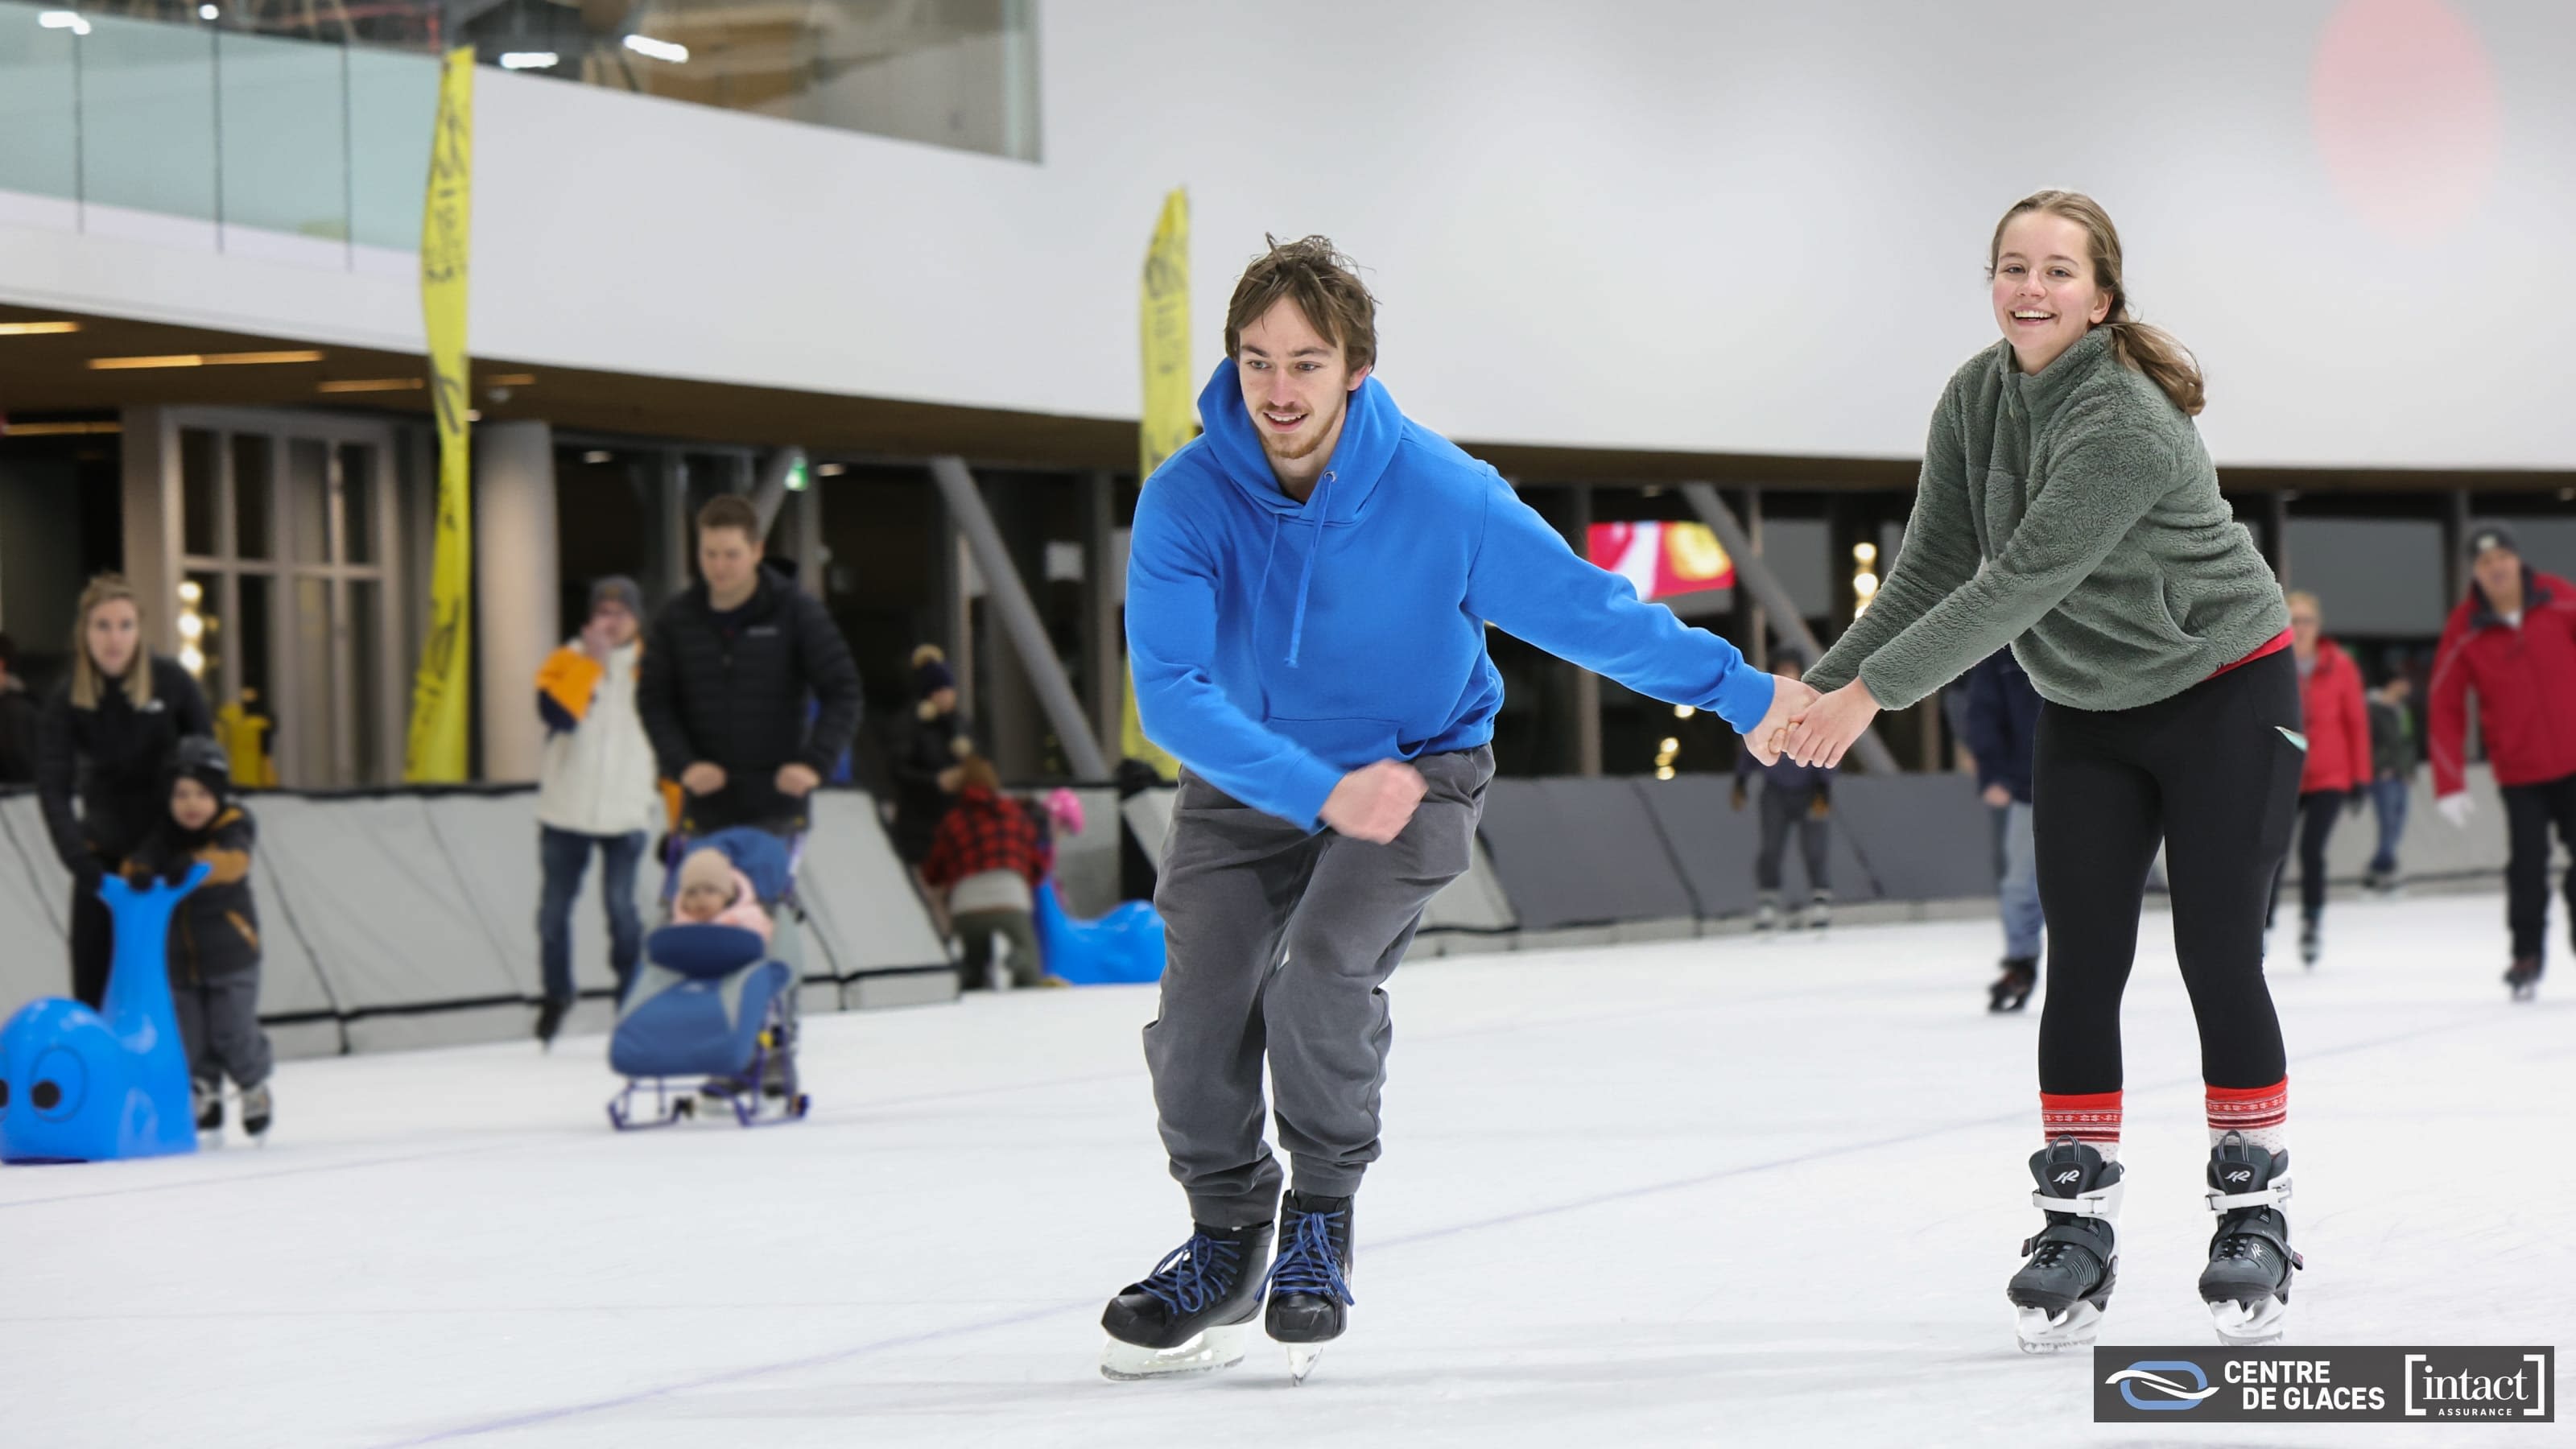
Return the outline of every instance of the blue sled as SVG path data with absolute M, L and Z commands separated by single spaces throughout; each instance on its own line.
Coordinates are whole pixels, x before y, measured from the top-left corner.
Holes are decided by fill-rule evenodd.
M 1045 971 L 1077 985 L 1149 983 L 1160 980 L 1166 965 L 1165 925 L 1153 906 L 1145 901 L 1125 901 L 1095 921 L 1076 921 L 1066 913 L 1052 878 L 1036 891 L 1034 919 Z
M 112 966 L 102 1014 L 67 998 L 41 998 L 18 1010 L 0 1030 L 0 1162 L 23 1164 L 101 1161 L 193 1152 L 197 1147 L 188 1063 L 177 1025 L 167 965 L 168 928 L 178 902 L 202 883 L 212 868 L 200 862 L 178 886 L 156 881 L 139 893 L 119 877 L 106 877 L 99 890 L 114 919 Z

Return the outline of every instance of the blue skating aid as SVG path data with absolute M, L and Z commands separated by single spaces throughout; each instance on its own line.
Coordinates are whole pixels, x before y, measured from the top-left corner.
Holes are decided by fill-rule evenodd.
M 1159 981 L 1166 963 L 1165 926 L 1152 904 L 1141 901 L 1124 902 L 1096 921 L 1076 921 L 1066 914 L 1052 877 L 1035 891 L 1034 921 L 1045 971 L 1074 984 L 1147 983 Z
M 178 1030 L 168 974 L 167 947 L 171 917 L 179 901 L 203 882 L 211 868 L 200 862 L 178 886 L 155 881 L 142 892 L 111 875 L 99 890 L 114 919 L 114 949 L 103 1014 L 63 997 L 29 1002 L 0 1027 L 0 1162 L 19 1164 L 97 1161 L 191 1152 L 197 1149 L 188 1065 Z

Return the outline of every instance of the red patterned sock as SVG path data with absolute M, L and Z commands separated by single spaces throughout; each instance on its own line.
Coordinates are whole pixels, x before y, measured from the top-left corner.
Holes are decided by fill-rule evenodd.
M 2103 1093 L 2071 1094 L 2041 1093 L 2044 1141 L 2052 1143 L 2069 1136 L 2098 1150 L 2105 1161 L 2117 1161 L 2122 1114 L 2122 1093 L 2118 1090 Z
M 2227 1131 L 2239 1132 L 2247 1144 L 2278 1153 L 2286 1147 L 2287 1078 L 2268 1086 L 2253 1088 L 2206 1087 L 2207 1126 L 2213 1148 Z

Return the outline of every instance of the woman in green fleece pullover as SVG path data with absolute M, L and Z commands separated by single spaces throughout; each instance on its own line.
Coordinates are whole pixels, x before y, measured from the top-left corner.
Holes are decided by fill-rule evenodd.
M 2038 1059 L 2045 1147 L 2030 1160 L 2046 1222 L 2008 1288 L 2024 1348 L 2041 1352 L 2092 1342 L 2115 1279 L 2122 1069 L 2118 1005 L 2133 959 L 2146 879 L 2159 846 L 2165 850 L 2176 951 L 2198 1022 L 2212 1151 L 2208 1201 L 2221 1215 L 2199 1288 L 2223 1342 L 2256 1343 L 2280 1337 L 2294 1255 L 2280 1206 L 2288 1194 L 2285 1051 L 2261 966 L 2267 892 L 2289 842 L 2305 745 L 2285 607 L 2274 576 L 2229 508 L 2191 418 L 2203 407 L 2202 378 L 2179 342 L 2130 318 L 2118 235 L 2101 207 L 2081 194 L 2043 190 L 2009 209 L 1990 242 L 1991 301 L 2003 339 L 1958 369 L 1935 409 L 1905 548 L 1871 607 L 1806 675 L 1824 694 L 1788 731 L 1786 757 L 1831 766 L 1880 708 L 1905 708 L 2007 644 L 2044 700 L 2034 753 L 2034 829 L 2049 947 Z

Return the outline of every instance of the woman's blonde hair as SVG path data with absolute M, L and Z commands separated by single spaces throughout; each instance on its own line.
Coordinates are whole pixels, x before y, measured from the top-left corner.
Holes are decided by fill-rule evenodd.
M 2102 326 L 2111 330 L 2111 349 L 2120 362 L 2147 375 L 2185 415 L 2197 416 L 2205 408 L 2205 385 L 2195 357 L 2174 335 L 2131 318 L 2122 268 L 2122 246 L 2107 211 L 2082 192 L 2042 190 L 2015 203 L 1997 223 L 1989 248 L 1988 276 L 1991 281 L 1998 261 L 2004 230 L 2015 217 L 2037 210 L 2078 222 L 2088 233 L 2094 285 L 2112 301 Z
M 2316 614 L 2322 623 L 2322 606 L 2316 595 L 2312 592 L 2302 589 L 2286 591 L 2284 598 L 2286 606 L 2294 610 L 2303 603 Z
M 134 606 L 140 628 L 144 609 L 137 591 L 121 574 L 107 573 L 94 576 L 79 598 L 72 646 L 73 672 L 68 693 L 73 707 L 92 711 L 100 705 L 107 677 L 91 655 L 86 634 L 95 609 L 123 599 Z M 154 698 L 150 654 L 138 638 L 137 653 L 120 681 L 130 703 L 139 709 Z

